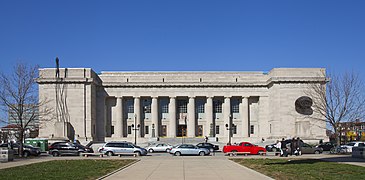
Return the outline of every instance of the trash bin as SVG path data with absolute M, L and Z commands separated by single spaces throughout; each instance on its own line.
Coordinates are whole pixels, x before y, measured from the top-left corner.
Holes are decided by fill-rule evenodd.
M 25 140 L 25 144 L 32 145 L 34 147 L 39 147 L 41 151 L 41 152 L 45 152 L 48 151 L 48 139 L 42 138 L 34 138 L 30 139 L 31 138 Z
M 6 148 L 0 148 L 0 162 L 6 162 L 13 161 L 14 157 L 14 150 Z

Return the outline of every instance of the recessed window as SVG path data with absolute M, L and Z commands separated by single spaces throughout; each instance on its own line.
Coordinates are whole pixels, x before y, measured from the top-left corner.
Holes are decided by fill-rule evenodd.
M 145 134 L 149 134 L 149 126 L 145 126 Z
M 178 109 L 179 113 L 187 113 L 187 101 L 185 100 L 178 100 L 177 105 L 178 103 Z
M 219 130 L 220 129 L 218 124 L 215 128 L 216 134 L 219 134 L 220 133 Z
M 222 113 L 222 101 L 220 100 L 214 100 L 213 103 L 213 109 L 214 113 Z
M 205 111 L 205 103 L 204 99 L 197 99 L 196 106 L 197 106 L 196 109 L 197 113 L 204 113 Z
M 132 127 L 130 126 L 128 126 L 127 130 L 128 134 L 131 134 L 132 132 Z
M 130 113 L 134 113 L 134 100 L 132 99 L 128 99 L 126 100 L 127 112 Z
M 152 104 L 151 99 L 144 99 L 143 102 L 143 112 L 146 113 L 151 113 L 151 102 Z
M 250 128 L 250 134 L 254 134 L 254 125 L 251 125 Z
M 231 103 L 232 114 L 233 113 L 239 113 L 239 105 L 240 103 L 238 99 L 233 99 Z
M 160 99 L 160 104 L 162 113 L 168 113 L 169 112 L 168 108 L 169 106 L 169 102 L 167 98 L 164 98 Z
M 232 125 L 232 132 L 233 134 L 237 134 L 237 125 L 233 124 Z

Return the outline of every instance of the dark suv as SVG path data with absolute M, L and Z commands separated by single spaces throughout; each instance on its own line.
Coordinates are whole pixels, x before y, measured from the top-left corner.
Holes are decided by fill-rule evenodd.
M 70 155 L 80 155 L 80 153 L 90 152 L 91 153 L 93 152 L 92 149 L 86 147 L 76 143 L 64 142 L 55 142 L 57 143 L 53 143 L 50 147 L 49 145 L 49 154 L 54 155 L 52 156 Z
M 31 146 L 29 145 L 25 145 L 24 143 L 23 148 L 23 157 L 28 157 L 29 155 L 38 156 L 41 154 L 40 149 L 41 148 Z M 14 150 L 14 154 L 17 155 L 19 154 L 19 147 L 20 145 L 16 143 L 12 144 L 11 143 L 11 147 L 9 145 L 10 144 L 5 143 L 3 144 L 1 144 L 0 147 L 9 147 L 12 149 Z

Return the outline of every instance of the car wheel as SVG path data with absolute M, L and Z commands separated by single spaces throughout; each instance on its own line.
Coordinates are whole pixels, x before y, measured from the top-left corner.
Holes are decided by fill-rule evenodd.
M 320 151 L 317 150 L 313 153 L 316 154 L 320 154 Z
M 259 152 L 258 150 L 258 155 L 263 155 L 263 152 L 265 151 L 260 150 Z
M 30 154 L 30 152 L 26 151 L 23 152 L 23 157 L 28 157 Z
M 174 155 L 177 156 L 181 156 L 181 152 L 177 151 L 177 153 L 176 151 Z
M 53 154 L 52 155 L 55 157 L 59 156 L 61 154 L 59 152 L 55 151 L 51 153 Z
M 277 148 L 272 148 L 272 152 L 277 152 Z
M 151 153 L 153 153 L 155 151 L 152 149 L 147 150 Z
M 113 156 L 113 152 L 109 151 L 105 154 L 108 156 Z
M 137 156 L 141 156 L 141 152 L 137 151 L 135 152 L 133 152 L 137 154 Z
M 200 152 L 199 153 L 200 156 L 204 156 L 206 154 L 202 151 Z

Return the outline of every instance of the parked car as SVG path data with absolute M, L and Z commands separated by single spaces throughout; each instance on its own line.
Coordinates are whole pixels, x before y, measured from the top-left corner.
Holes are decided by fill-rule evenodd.
M 312 146 L 306 143 L 302 143 L 301 152 L 303 154 L 319 154 L 323 152 L 323 148 L 314 146 Z
M 123 141 L 112 141 L 114 142 L 109 142 L 104 145 L 101 149 L 101 152 L 109 156 L 112 156 L 118 153 L 138 153 L 139 157 L 141 155 L 147 155 L 147 150 L 144 148 L 142 148 L 133 144 L 129 142 Z
M 106 142 L 99 142 L 91 141 L 85 146 L 92 149 L 94 153 L 95 152 L 101 152 L 101 148 L 105 145 Z
M 361 146 L 365 146 L 365 142 L 360 141 L 356 141 L 354 142 L 350 142 L 344 145 L 342 145 L 339 147 L 346 148 L 346 152 L 348 153 L 352 153 L 352 148 L 355 147 Z
M 165 143 L 157 143 L 159 144 L 154 144 L 147 147 L 145 148 L 149 151 L 148 152 L 152 153 L 155 152 L 169 152 L 173 146 L 169 144 Z
M 70 155 L 80 155 L 80 153 L 88 152 L 91 153 L 93 152 L 91 148 L 88 148 L 79 144 L 75 143 L 65 142 L 56 142 L 49 146 L 49 154 L 54 155 L 52 156 Z
M 216 145 L 209 143 L 198 143 L 196 146 L 200 148 L 205 148 L 211 151 L 213 151 L 211 150 L 215 151 L 219 150 L 219 146 L 217 145 Z
M 331 142 L 325 142 L 316 146 L 317 147 L 324 149 L 322 150 L 325 151 L 329 151 L 334 147 L 337 145 Z
M 170 154 L 175 155 L 173 156 L 188 155 L 198 155 L 202 156 L 209 155 L 210 153 L 210 151 L 208 149 L 204 148 L 200 148 L 194 145 L 190 144 L 182 144 L 180 145 L 175 146 L 170 150 Z
M 41 153 L 40 148 L 31 146 L 32 145 L 25 145 L 24 143 L 23 148 L 23 157 L 27 157 L 31 155 L 35 156 L 39 156 Z M 14 155 L 18 155 L 19 153 L 19 146 L 21 146 L 17 143 L 14 143 L 9 146 L 9 144 L 8 143 L 4 143 L 0 145 L 0 147 L 9 147 L 14 150 Z
M 238 145 L 227 145 L 223 147 L 223 151 L 224 153 L 231 152 L 249 152 L 251 154 L 259 154 L 267 151 L 266 150 L 266 149 L 262 147 L 252 144 L 248 142 L 242 142 Z

